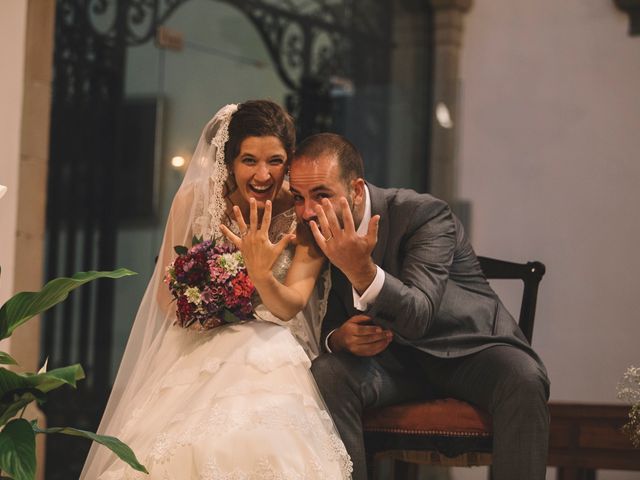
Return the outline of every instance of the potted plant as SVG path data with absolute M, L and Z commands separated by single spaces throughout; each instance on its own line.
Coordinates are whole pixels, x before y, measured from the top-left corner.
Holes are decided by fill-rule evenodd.
M 625 373 L 622 380 L 618 386 L 618 399 L 630 402 L 631 406 L 628 417 L 628 422 L 623 426 L 623 430 L 629 437 L 634 447 L 640 448 L 640 367 L 630 366 Z
M 36 421 L 30 421 L 23 417 L 26 407 L 32 402 L 43 403 L 46 399 L 47 393 L 64 385 L 76 386 L 76 382 L 85 377 L 82 367 L 78 364 L 46 371 L 46 365 L 38 372 L 17 373 L 5 367 L 17 363 L 8 353 L 0 351 L 0 480 L 11 478 L 15 480 L 31 480 L 35 479 L 36 465 L 35 442 L 36 434 L 62 434 L 76 436 L 95 441 L 109 448 L 120 458 L 136 470 L 148 473 L 144 466 L 140 464 L 131 449 L 115 437 L 101 435 L 68 427 L 41 428 Z M 40 292 L 21 292 L 10 298 L 0 309 L 0 340 L 10 337 L 14 330 L 32 318 L 66 299 L 70 291 L 86 283 L 99 278 L 119 278 L 136 273 L 126 269 L 119 269 L 114 271 L 93 271 L 77 273 L 70 278 L 59 278 L 49 281 Z

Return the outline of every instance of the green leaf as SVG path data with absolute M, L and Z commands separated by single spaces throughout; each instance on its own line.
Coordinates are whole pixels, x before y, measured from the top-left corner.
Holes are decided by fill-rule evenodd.
M 5 352 L 0 352 L 0 364 L 8 365 L 17 365 L 17 362 L 10 355 Z
M 46 398 L 45 394 L 34 388 L 26 388 L 24 389 L 16 389 L 5 396 L 0 403 L 0 426 L 4 425 L 29 404 L 34 401 L 37 401 L 42 404 Z
M 192 246 L 194 246 L 203 242 L 203 237 L 199 237 L 194 235 L 192 238 Z
M 174 251 L 179 255 L 184 255 L 188 253 L 188 251 L 187 247 L 183 246 L 174 246 Z
M 70 278 L 63 277 L 52 280 L 45 285 L 40 292 L 22 292 L 15 295 L 6 302 L 0 309 L 0 339 L 9 337 L 16 328 L 35 316 L 66 299 L 70 291 L 86 283 L 99 278 L 118 278 L 137 274 L 124 268 L 113 271 L 93 271 L 77 273 Z
M 83 438 L 95 441 L 105 446 L 115 453 L 117 456 L 128 464 L 134 469 L 141 472 L 148 473 L 144 466 L 140 464 L 133 451 L 125 444 L 115 437 L 95 434 L 95 433 L 68 427 L 55 427 L 43 429 L 39 428 L 35 422 L 31 424 L 34 432 L 51 434 L 54 433 L 64 434 Z
M 223 312 L 223 320 L 227 323 L 232 323 L 239 322 L 240 318 L 235 315 L 234 313 L 227 309 L 226 308 Z
M 0 368 L 0 426 L 7 422 L 29 403 L 35 400 L 40 402 L 44 400 L 43 394 L 67 384 L 75 388 L 77 380 L 84 378 L 84 372 L 80 364 L 69 366 L 37 374 L 29 373 L 18 373 L 10 371 L 5 368 Z
M 78 364 L 74 364 L 74 365 L 63 367 L 46 372 L 36 374 L 28 373 L 23 374 L 25 378 L 29 381 L 30 385 L 35 387 L 39 390 L 46 393 L 63 385 L 66 384 L 76 388 L 77 381 L 85 378 L 85 374 L 83 368 Z
M 35 442 L 35 435 L 31 424 L 27 420 L 21 419 L 16 419 L 8 423 L 0 433 L 0 470 L 8 474 L 15 480 L 33 480 L 35 477 L 36 465 Z

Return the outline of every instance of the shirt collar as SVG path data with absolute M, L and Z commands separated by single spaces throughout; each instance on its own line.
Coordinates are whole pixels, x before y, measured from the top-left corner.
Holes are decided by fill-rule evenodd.
M 369 190 L 366 183 L 364 187 L 365 189 L 365 207 L 363 217 L 357 229 L 356 233 L 360 236 L 364 236 L 367 234 L 369 225 L 371 218 L 371 203 Z

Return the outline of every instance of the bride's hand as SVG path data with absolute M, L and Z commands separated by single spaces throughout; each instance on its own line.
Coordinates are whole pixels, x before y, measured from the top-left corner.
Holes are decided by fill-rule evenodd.
M 268 235 L 272 212 L 272 202 L 267 199 L 261 224 L 258 229 L 258 221 L 257 202 L 251 197 L 250 202 L 250 224 L 247 225 L 238 206 L 233 206 L 233 212 L 240 231 L 240 236 L 236 235 L 224 225 L 220 225 L 220 230 L 241 252 L 250 277 L 254 283 L 258 283 L 270 277 L 272 268 L 275 262 L 290 241 L 295 238 L 295 234 L 285 234 L 275 245 L 271 242 Z

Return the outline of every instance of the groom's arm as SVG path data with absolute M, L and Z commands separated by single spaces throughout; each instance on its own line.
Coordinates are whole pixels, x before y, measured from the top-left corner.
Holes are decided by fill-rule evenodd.
M 408 339 L 417 339 L 425 336 L 437 313 L 448 281 L 456 243 L 457 229 L 450 209 L 446 203 L 432 197 L 426 201 L 423 197 L 409 197 L 402 200 L 403 205 L 388 213 L 392 215 L 401 215 L 411 219 L 403 232 L 390 232 L 389 235 L 402 235 L 401 248 L 392 254 L 399 255 L 400 271 L 391 273 L 384 270 L 384 284 L 371 303 L 361 312 L 373 319 L 376 324 L 390 329 Z M 377 216 L 372 217 L 367 234 L 364 238 L 356 234 L 347 202 L 342 198 L 341 203 L 344 228 L 340 226 L 332 206 L 327 200 L 323 202 L 322 208 L 316 210 L 323 231 L 332 233 L 327 239 L 315 224 L 310 224 L 317 243 L 329 260 L 343 272 L 358 294 L 364 294 L 376 277 L 377 267 L 373 264 L 371 253 L 377 241 Z
M 426 335 L 438 311 L 448 281 L 455 248 L 457 231 L 454 220 L 448 205 L 440 200 L 419 204 L 410 216 L 412 220 L 408 227 L 399 252 L 401 267 L 396 276 L 384 271 L 384 283 L 374 299 L 370 300 L 363 313 L 375 319 L 375 323 L 390 329 L 408 339 L 418 339 Z

